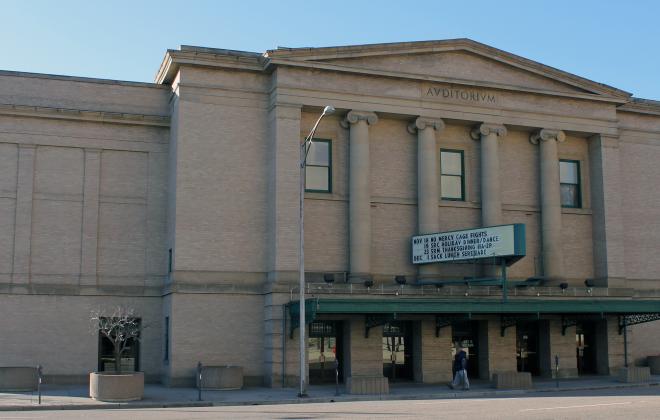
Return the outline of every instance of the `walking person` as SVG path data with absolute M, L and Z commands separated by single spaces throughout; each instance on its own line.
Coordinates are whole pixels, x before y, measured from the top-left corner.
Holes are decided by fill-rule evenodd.
M 467 364 L 468 360 L 466 351 L 463 347 L 459 347 L 454 360 L 454 367 L 455 375 L 452 383 L 448 384 L 450 388 L 454 389 L 462 384 L 463 390 L 469 390 L 470 385 L 469 380 L 467 374 Z

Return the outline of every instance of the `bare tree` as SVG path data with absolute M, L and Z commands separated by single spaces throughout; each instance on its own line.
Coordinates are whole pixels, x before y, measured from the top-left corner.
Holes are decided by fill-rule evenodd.
M 109 339 L 113 346 L 113 352 L 115 368 L 115 373 L 121 373 L 121 359 L 122 355 L 126 350 L 130 341 L 140 341 L 140 332 L 142 328 L 140 319 L 136 314 L 134 309 L 122 306 L 116 306 L 109 315 L 101 315 L 105 311 L 97 310 L 91 312 L 91 319 L 93 330 L 98 332 L 103 336 Z

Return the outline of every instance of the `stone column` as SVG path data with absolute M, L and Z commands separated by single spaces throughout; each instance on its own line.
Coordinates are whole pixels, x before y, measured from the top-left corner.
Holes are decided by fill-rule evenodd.
M 542 244 L 543 268 L 544 276 L 552 280 L 560 280 L 563 276 L 563 262 L 561 238 L 561 204 L 560 193 L 559 162 L 557 148 L 557 143 L 565 141 L 565 134 L 560 130 L 541 129 L 531 135 L 530 140 L 533 144 L 538 144 L 540 148 L 540 175 L 541 197 Z
M 344 373 L 346 380 L 346 391 L 351 394 L 379 394 L 388 393 L 388 379 L 383 376 L 383 326 L 377 326 L 370 329 L 367 337 L 365 337 L 365 328 L 366 324 L 364 316 L 354 315 L 344 323 L 346 329 L 344 333 Z
M 481 202 L 482 226 L 489 226 L 502 224 L 502 207 L 500 177 L 499 152 L 499 139 L 503 138 L 507 133 L 506 127 L 501 125 L 482 123 L 474 128 L 471 132 L 472 139 L 481 140 L 480 162 L 481 170 Z
M 370 180 L 369 125 L 374 125 L 378 120 L 376 113 L 352 110 L 346 116 L 341 125 L 345 128 L 350 128 L 349 163 L 349 253 L 351 278 L 359 278 L 369 276 L 371 271 L 371 228 L 370 205 Z
M 452 356 L 451 352 L 452 344 L 452 329 L 450 326 L 440 329 L 437 337 L 436 334 L 436 320 L 430 317 L 426 317 L 415 324 L 414 342 L 413 349 L 414 353 L 413 360 L 415 372 L 415 381 L 425 383 L 446 383 L 452 380 Z
M 408 131 L 412 134 L 417 133 L 418 138 L 417 163 L 418 221 L 418 234 L 435 233 L 439 231 L 438 206 L 439 202 L 439 182 L 438 159 L 435 133 L 444 129 L 444 122 L 440 119 L 433 119 L 418 117 L 415 121 L 408 125 Z M 437 273 L 438 269 L 436 264 L 431 265 L 427 264 L 419 267 L 420 277 Z
M 84 185 L 83 198 L 83 218 L 81 234 L 81 284 L 90 285 L 95 285 L 97 281 L 98 224 L 99 208 L 100 171 L 101 163 L 101 149 L 85 149 Z
M 35 145 L 19 144 L 17 184 L 13 262 L 13 268 L 12 281 L 14 284 L 21 283 L 30 283 L 31 236 L 32 232 L 33 196 L 34 175 L 36 151 Z

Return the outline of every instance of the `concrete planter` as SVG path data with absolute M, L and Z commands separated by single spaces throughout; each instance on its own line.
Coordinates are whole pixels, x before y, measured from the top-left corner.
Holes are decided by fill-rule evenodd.
M 651 380 L 651 375 L 649 367 L 640 367 L 630 366 L 621 368 L 618 373 L 618 381 L 628 383 L 647 382 Z
M 656 356 L 649 356 L 647 357 L 648 363 L 648 365 L 650 369 L 650 373 L 653 375 L 660 375 L 660 355 Z
M 95 372 L 90 374 L 90 397 L 95 400 L 111 402 L 121 402 L 142 400 L 144 392 L 144 372 L 119 373 L 121 374 L 110 372 Z
M 497 389 L 528 389 L 532 388 L 532 380 L 531 373 L 525 372 L 510 371 L 508 372 L 502 372 L 494 373 L 492 379 L 492 386 Z
M 33 391 L 37 389 L 38 380 L 37 367 L 0 367 L 0 391 L 10 391 L 14 392 Z
M 389 394 L 389 381 L 387 377 L 379 376 L 353 376 L 347 378 L 346 385 L 346 392 L 350 394 L 366 395 Z
M 202 379 L 201 388 L 207 390 L 224 390 L 241 389 L 243 386 L 243 368 L 239 366 L 202 366 Z M 196 382 L 198 387 L 200 386 L 199 379 L 197 377 Z

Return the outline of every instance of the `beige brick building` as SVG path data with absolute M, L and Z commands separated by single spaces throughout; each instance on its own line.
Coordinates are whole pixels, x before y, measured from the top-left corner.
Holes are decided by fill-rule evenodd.
M 561 375 L 612 374 L 626 362 L 643 365 L 646 356 L 660 353 L 660 323 L 646 322 L 660 318 L 660 133 L 660 104 L 469 40 L 453 40 L 320 48 L 280 49 L 257 53 L 185 46 L 167 52 L 153 84 L 0 71 L 0 365 L 42 365 L 49 381 L 84 382 L 89 372 L 104 368 L 104 343 L 90 327 L 89 311 L 123 305 L 135 307 L 145 327 L 127 362 L 153 380 L 173 385 L 192 385 L 196 363 L 243 366 L 246 384 L 294 385 L 298 379 L 299 150 L 301 142 L 327 104 L 337 109 L 319 125 L 307 164 L 305 203 L 305 259 L 308 305 L 308 377 L 311 384 L 334 380 L 334 359 L 338 358 L 341 381 L 411 381 L 434 383 L 450 380 L 455 343 L 469 349 L 471 375 L 487 379 L 496 373 L 523 372 L 552 377 L 558 355 Z M 509 224 L 524 225 L 524 255 L 501 271 L 499 257 L 413 265 L 412 236 Z

